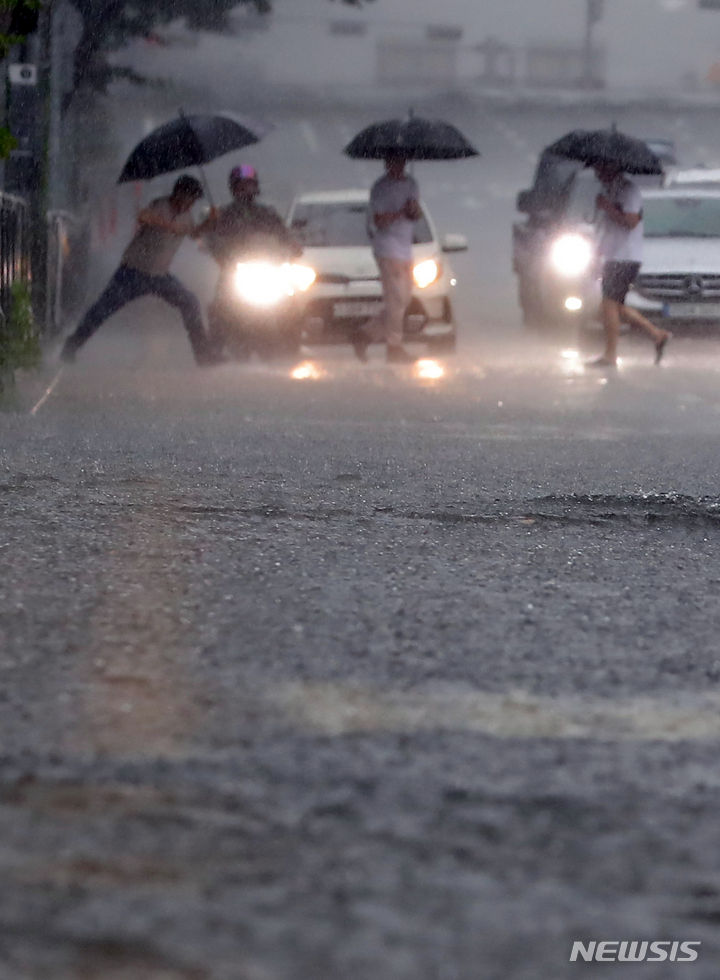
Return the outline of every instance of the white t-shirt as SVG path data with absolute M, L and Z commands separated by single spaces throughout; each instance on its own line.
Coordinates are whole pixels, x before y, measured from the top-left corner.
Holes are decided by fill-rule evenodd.
M 188 235 L 195 229 L 193 219 L 189 211 L 178 215 L 171 207 L 169 197 L 156 199 L 148 205 L 148 210 L 173 223 L 178 229 L 179 235 L 159 228 L 143 225 L 139 225 L 121 260 L 121 264 L 151 276 L 162 276 L 168 273 L 172 262 L 182 243 L 184 235 Z
M 643 254 L 643 246 L 642 195 L 639 187 L 630 180 L 623 176 L 604 189 L 603 193 L 626 214 L 641 214 L 641 219 L 634 229 L 628 229 L 620 225 L 603 211 L 600 216 L 600 228 L 599 251 L 604 261 L 642 262 Z
M 370 208 L 371 216 L 376 214 L 400 211 L 409 200 L 418 200 L 419 194 L 418 185 L 412 176 L 406 176 L 400 179 L 393 179 L 387 174 L 377 180 L 372 188 L 370 198 Z M 375 228 L 372 239 L 373 250 L 376 256 L 411 261 L 412 253 L 414 221 L 400 217 L 383 230 Z

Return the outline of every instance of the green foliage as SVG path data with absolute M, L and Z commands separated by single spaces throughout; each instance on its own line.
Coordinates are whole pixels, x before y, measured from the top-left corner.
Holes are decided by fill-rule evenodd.
M 35 30 L 41 5 L 40 0 L 0 0 L 0 61 L 6 58 L 13 46 L 23 41 L 26 35 Z M 0 126 L 0 159 L 6 159 L 12 150 L 16 148 L 17 142 L 11 132 L 5 127 Z
M 30 34 L 36 30 L 42 0 L 0 0 L 0 59 L 4 59 L 14 45 L 20 43 Z
M 15 371 L 19 369 L 27 370 L 36 367 L 40 363 L 41 353 L 39 333 L 33 316 L 29 284 L 18 281 L 11 286 L 11 303 L 10 314 L 6 322 L 0 326 L 0 393 L 5 388 L 12 387 Z
M 12 150 L 16 148 L 18 144 L 16 139 L 13 135 L 10 130 L 5 127 L 0 127 L 0 159 L 6 159 Z

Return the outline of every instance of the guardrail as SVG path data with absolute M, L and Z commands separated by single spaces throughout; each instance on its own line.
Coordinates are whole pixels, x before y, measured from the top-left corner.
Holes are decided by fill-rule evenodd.
M 18 282 L 30 283 L 30 216 L 28 203 L 21 198 L 0 192 L 0 329 L 10 313 L 11 291 L 14 284 Z

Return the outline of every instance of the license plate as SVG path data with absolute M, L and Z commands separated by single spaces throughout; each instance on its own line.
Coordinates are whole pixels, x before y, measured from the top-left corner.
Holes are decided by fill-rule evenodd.
M 716 303 L 672 303 L 666 305 L 664 309 L 664 315 L 671 318 L 682 319 L 697 319 L 720 320 L 720 304 Z
M 346 301 L 335 303 L 333 307 L 333 315 L 337 318 L 357 318 L 370 317 L 378 313 L 382 307 L 382 301 Z

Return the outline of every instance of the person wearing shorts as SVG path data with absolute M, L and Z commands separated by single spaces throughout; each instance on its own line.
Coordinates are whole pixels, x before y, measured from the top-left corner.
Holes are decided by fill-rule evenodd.
M 637 327 L 649 335 L 654 345 L 656 365 L 660 363 L 667 343 L 672 336 L 670 332 L 657 327 L 636 310 L 625 305 L 625 299 L 641 268 L 643 239 L 642 198 L 640 189 L 617 168 L 606 163 L 593 168 L 604 189 L 597 197 L 597 207 L 602 212 L 599 249 L 603 260 L 601 313 L 605 336 L 605 350 L 602 356 L 588 363 L 593 367 L 613 367 L 617 365 L 618 347 L 621 321 Z

